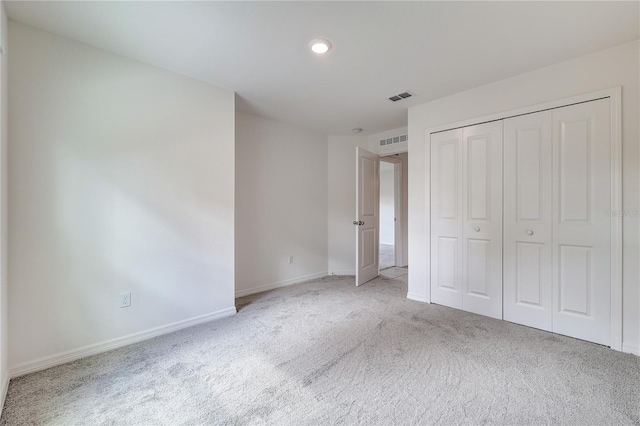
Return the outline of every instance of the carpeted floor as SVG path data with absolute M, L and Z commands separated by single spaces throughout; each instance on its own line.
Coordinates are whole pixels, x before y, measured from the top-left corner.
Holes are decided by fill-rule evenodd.
M 389 268 L 395 266 L 395 245 L 380 244 L 379 249 L 379 269 L 381 270 Z
M 12 380 L 0 425 L 8 425 L 237 425 L 271 424 L 276 425 L 362 424 L 367 425 L 467 424 L 590 424 L 640 424 L 640 358 L 592 344 L 452 309 L 406 300 L 406 269 L 396 268 L 357 289 L 352 277 L 332 277 L 238 299 L 239 313 L 234 317 L 202 325 Z

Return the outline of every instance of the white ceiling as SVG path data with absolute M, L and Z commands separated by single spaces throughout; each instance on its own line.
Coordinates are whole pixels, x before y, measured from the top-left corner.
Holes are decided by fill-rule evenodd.
M 10 19 L 52 32 L 112 52 L 233 90 L 238 93 L 238 109 L 326 134 L 349 134 L 354 127 L 361 127 L 369 134 L 406 125 L 407 107 L 639 38 L 639 2 L 234 2 L 9 2 L 6 6 Z M 308 51 L 308 41 L 318 37 L 330 39 L 334 47 L 326 56 L 318 57 Z M 416 97 L 392 104 L 387 97 L 406 90 L 414 91 Z

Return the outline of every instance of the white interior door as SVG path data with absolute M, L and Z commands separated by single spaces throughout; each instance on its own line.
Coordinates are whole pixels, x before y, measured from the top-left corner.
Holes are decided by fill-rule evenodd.
M 461 271 L 462 243 L 462 133 L 462 129 L 457 129 L 431 135 L 430 143 L 431 155 L 431 265 L 431 302 L 447 306 L 462 309 L 462 275 Z
M 357 162 L 356 167 L 356 220 L 353 224 L 357 226 L 356 236 L 356 287 L 378 276 L 379 270 L 379 156 L 357 146 L 356 151 Z
M 610 116 L 610 99 L 603 99 L 553 110 L 553 227 L 553 331 L 562 334 L 610 346 L 611 336 L 610 326 L 611 320 L 610 292 L 611 284 L 611 224 L 606 212 L 611 209 Z
M 502 319 L 502 190 L 502 153 L 503 137 L 502 120 L 463 128 L 462 144 L 462 304 L 465 311 Z
M 503 240 L 504 256 L 504 297 L 503 312 L 505 320 L 549 331 L 552 330 L 552 185 L 552 130 L 553 114 L 551 110 L 504 120 L 504 236 Z

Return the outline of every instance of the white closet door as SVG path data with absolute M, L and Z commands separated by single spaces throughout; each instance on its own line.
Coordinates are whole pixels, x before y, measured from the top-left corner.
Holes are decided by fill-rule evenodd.
M 463 310 L 500 319 L 502 318 L 502 210 L 502 154 L 503 136 L 502 121 L 498 121 L 463 128 L 462 167 L 463 192 L 462 274 Z
M 553 110 L 553 142 L 554 148 L 553 171 L 554 202 L 553 211 L 553 304 L 554 308 L 553 327 L 554 332 L 610 346 L 610 252 L 610 220 L 606 213 L 611 207 L 610 122 L 610 99 L 603 99 Z
M 431 302 L 462 309 L 461 257 L 462 253 L 462 158 L 462 130 L 458 129 L 431 135 L 431 278 Z
M 551 110 L 504 120 L 504 303 L 503 307 L 505 320 L 549 331 L 552 330 L 552 166 L 552 130 L 553 114 Z

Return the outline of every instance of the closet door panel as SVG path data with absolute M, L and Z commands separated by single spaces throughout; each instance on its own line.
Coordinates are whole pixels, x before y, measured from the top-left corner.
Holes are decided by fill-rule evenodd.
M 553 118 L 551 110 L 504 120 L 504 319 L 513 322 L 545 330 L 552 331 L 552 154 L 552 126 Z
M 553 111 L 554 165 L 554 187 L 553 302 L 554 311 L 553 326 L 554 332 L 606 345 L 610 345 L 610 273 L 611 269 L 610 220 L 606 213 L 611 207 L 610 118 L 610 99 L 604 99 L 556 109 Z
M 462 255 L 462 172 L 461 168 L 462 158 L 462 130 L 458 129 L 431 135 L 431 286 L 431 302 L 462 309 L 462 285 L 461 281 Z
M 462 284 L 463 300 L 462 305 L 464 310 L 496 318 L 502 319 L 502 122 L 498 121 L 469 127 L 463 129 L 462 158 L 462 188 L 463 198 L 462 213 L 463 217 L 462 236 Z

